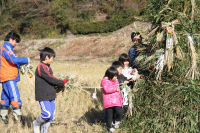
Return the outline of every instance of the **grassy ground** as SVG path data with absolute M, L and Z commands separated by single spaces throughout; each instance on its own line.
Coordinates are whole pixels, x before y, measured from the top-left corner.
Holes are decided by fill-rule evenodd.
M 103 121 L 104 123 L 104 117 L 103 110 L 100 98 L 101 96 L 100 91 L 97 91 L 98 100 L 94 100 L 91 96 L 94 91 L 94 86 L 98 87 L 107 67 L 111 64 L 110 63 L 94 62 L 61 62 L 55 61 L 51 66 L 54 72 L 54 75 L 60 73 L 68 75 L 70 74 L 75 77 L 76 77 L 78 86 L 71 91 L 67 90 L 58 94 L 56 100 L 56 107 L 55 120 L 49 129 L 49 133 L 84 133 L 103 132 L 105 131 Z M 21 75 L 21 80 L 18 84 L 23 104 L 22 112 L 25 119 L 25 125 L 23 126 L 19 123 L 15 124 L 12 119 L 13 117 L 11 112 L 9 118 L 9 125 L 4 125 L 1 121 L 0 123 L 1 133 L 32 133 L 32 121 L 41 113 L 39 104 L 35 101 L 34 84 L 34 77 L 30 79 Z M 34 72 L 38 62 L 34 62 Z

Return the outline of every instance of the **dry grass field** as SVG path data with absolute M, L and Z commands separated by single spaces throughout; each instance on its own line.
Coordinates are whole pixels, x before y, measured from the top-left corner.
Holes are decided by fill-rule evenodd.
M 65 62 L 55 61 L 51 66 L 54 72 L 54 75 L 60 73 L 68 75 L 70 74 L 78 80 L 74 83 L 77 87 L 70 91 L 66 89 L 64 92 L 58 93 L 56 100 L 56 107 L 55 120 L 49 129 L 49 133 L 86 133 L 103 132 L 105 131 L 104 126 L 104 117 L 102 105 L 101 100 L 101 94 L 99 89 L 97 94 L 98 100 L 92 99 L 92 94 L 94 91 L 94 86 L 98 87 L 107 67 L 109 67 L 110 63 L 96 62 Z M 33 132 L 32 127 L 32 121 L 41 113 L 39 103 L 35 101 L 34 84 L 34 78 L 29 78 L 25 76 L 21 76 L 21 80 L 18 84 L 20 91 L 21 97 L 23 104 L 22 112 L 25 120 L 23 124 L 19 123 L 16 124 L 13 122 L 12 111 L 9 115 L 9 125 L 4 125 L 1 120 L 0 125 L 0 133 L 29 133 Z M 38 61 L 34 61 L 33 64 L 35 70 Z

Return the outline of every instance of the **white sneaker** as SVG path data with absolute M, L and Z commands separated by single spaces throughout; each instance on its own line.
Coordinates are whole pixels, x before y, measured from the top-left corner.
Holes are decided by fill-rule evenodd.
M 116 129 L 119 128 L 120 122 L 121 121 L 115 121 L 114 129 L 115 127 Z
M 109 130 L 110 132 L 114 132 L 116 130 L 114 128 L 110 128 Z
M 48 133 L 49 125 L 50 127 L 50 122 L 47 122 L 42 125 L 41 126 L 41 133 Z
M 113 127 L 115 125 L 113 121 L 112 124 Z
M 33 132 L 36 133 L 40 133 L 40 126 L 38 125 L 36 125 L 36 120 L 34 120 L 33 123 Z

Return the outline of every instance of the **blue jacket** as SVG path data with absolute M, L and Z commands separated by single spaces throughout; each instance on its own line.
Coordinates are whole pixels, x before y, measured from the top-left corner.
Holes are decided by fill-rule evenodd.
M 138 55 L 136 46 L 133 45 L 129 50 L 128 54 L 130 58 L 130 60 L 131 66 L 132 66 L 135 60 Z
M 14 46 L 7 42 L 4 42 L 3 48 L 4 47 L 8 52 L 8 53 L 5 51 L 2 52 L 2 56 L 9 62 L 14 64 L 18 66 L 17 67 L 18 69 L 20 65 L 27 64 L 29 59 L 26 57 L 18 57 L 14 54 L 13 50 Z M 20 79 L 20 75 L 18 70 L 18 77 L 15 79 L 13 80 L 19 81 Z M 9 58 L 11 57 L 11 59 Z M 10 54 L 10 57 L 9 56 Z

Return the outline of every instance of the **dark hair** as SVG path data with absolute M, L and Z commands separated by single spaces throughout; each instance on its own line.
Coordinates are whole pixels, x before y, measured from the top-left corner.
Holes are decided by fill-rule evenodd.
M 116 68 L 112 66 L 106 70 L 105 75 L 104 77 L 108 77 L 109 80 L 112 80 L 114 76 L 117 76 L 118 74 L 118 72 Z
M 128 61 L 130 65 L 130 57 L 125 53 L 124 53 L 119 56 L 119 60 L 123 65 L 125 61 Z
M 55 51 L 52 49 L 48 47 L 43 48 L 42 50 L 38 50 L 40 51 L 40 59 L 41 63 L 43 60 L 44 62 L 47 55 L 49 58 L 54 57 L 56 56 Z
M 139 43 L 142 43 L 142 37 L 140 33 L 138 32 L 133 32 L 131 33 L 131 37 L 132 43 L 134 41 L 134 37 L 140 35 Z
M 112 64 L 112 66 L 116 68 L 116 69 L 120 67 L 124 67 L 124 63 L 123 65 L 120 61 L 114 61 Z
M 8 33 L 5 38 L 4 41 L 9 41 L 9 39 L 15 40 L 18 44 L 21 40 L 20 36 L 16 33 L 17 32 L 12 31 Z

